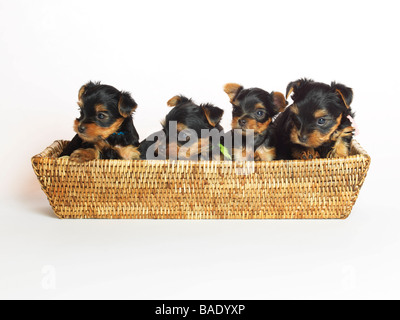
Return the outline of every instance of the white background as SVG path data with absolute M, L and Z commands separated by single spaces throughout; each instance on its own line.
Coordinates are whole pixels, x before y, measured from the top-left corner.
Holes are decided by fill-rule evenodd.
M 110 1 L 0 0 L 0 106 L 1 110 L 0 217 L 0 298 L 69 299 L 101 298 L 176 299 L 400 299 L 399 164 L 399 34 L 398 1 L 235 1 L 176 1 Z M 323 82 L 338 81 L 352 87 L 355 93 L 353 107 L 362 134 L 357 138 L 373 159 L 369 175 L 350 218 L 344 221 L 63 221 L 56 219 L 31 169 L 30 158 L 58 139 L 69 139 L 73 137 L 72 125 L 77 113 L 76 99 L 79 87 L 89 80 L 97 80 L 131 92 L 139 105 L 134 120 L 142 139 L 160 128 L 159 122 L 168 111 L 166 100 L 181 92 L 200 103 L 211 102 L 226 110 L 223 126 L 229 128 L 231 107 L 222 87 L 226 82 L 238 82 L 247 87 L 257 86 L 269 91 L 284 91 L 288 82 L 306 77 Z

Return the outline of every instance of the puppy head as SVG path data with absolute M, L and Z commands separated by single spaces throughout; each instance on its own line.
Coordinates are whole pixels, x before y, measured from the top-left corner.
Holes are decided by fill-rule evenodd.
M 216 129 L 220 132 L 224 130 L 220 124 L 224 111 L 221 109 L 211 104 L 204 104 L 198 105 L 186 97 L 182 96 L 176 96 L 168 101 L 168 106 L 173 108 L 167 115 L 163 124 L 163 129 L 166 135 L 167 143 L 167 155 L 173 153 L 182 155 L 182 147 L 184 144 L 186 149 L 183 153 L 197 156 L 199 154 L 209 147 L 209 139 L 201 139 L 202 134 L 202 130 L 211 130 Z
M 78 101 L 80 117 L 75 120 L 74 125 L 74 130 L 84 141 L 93 142 L 106 139 L 118 130 L 125 119 L 129 117 L 136 110 L 137 105 L 129 93 L 120 91 L 111 86 L 105 85 L 98 83 L 89 82 L 80 88 L 78 96 Z
M 237 129 L 242 130 L 243 134 L 246 134 L 247 130 L 254 130 L 254 134 L 257 135 L 263 134 L 268 128 L 271 123 L 274 116 L 280 112 L 284 111 L 288 104 L 283 94 L 278 92 L 269 93 L 259 88 L 245 89 L 240 85 L 231 83 L 224 86 L 224 90 L 228 95 L 233 107 L 233 112 L 232 129 Z
M 292 97 L 294 104 L 290 107 L 291 117 L 291 133 L 290 138 L 293 143 L 312 148 L 317 148 L 330 141 L 333 134 L 340 126 L 351 126 L 350 120 L 346 117 L 352 114 L 350 106 L 353 99 L 353 90 L 343 85 L 333 82 L 329 85 L 312 81 L 307 79 L 302 79 L 291 83 L 287 86 L 287 98 L 293 93 Z

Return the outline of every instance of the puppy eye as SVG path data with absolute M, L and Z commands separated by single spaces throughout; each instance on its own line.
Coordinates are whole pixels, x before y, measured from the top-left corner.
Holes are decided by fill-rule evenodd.
M 317 120 L 318 125 L 322 125 L 321 126 L 325 124 L 327 121 L 325 118 L 321 118 Z
M 103 120 L 108 116 L 104 113 L 98 113 L 97 116 L 98 119 Z
M 187 141 L 189 139 L 189 135 L 186 133 L 181 132 L 180 135 L 180 136 L 182 139 L 183 140 Z
M 256 113 L 258 117 L 261 117 L 265 115 L 265 111 L 261 110 L 258 110 L 260 111 L 256 111 L 258 112 Z

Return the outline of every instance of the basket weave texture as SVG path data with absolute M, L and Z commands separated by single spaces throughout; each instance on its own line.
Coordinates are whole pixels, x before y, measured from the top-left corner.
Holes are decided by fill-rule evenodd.
M 308 161 L 235 162 L 150 161 L 97 160 L 82 164 L 73 163 L 66 158 L 57 158 L 69 141 L 56 141 L 41 154 L 32 158 L 32 165 L 41 185 L 55 213 L 59 218 L 114 219 L 344 219 L 349 216 L 365 180 L 370 164 L 371 159 L 356 141 L 353 142 L 351 156 L 347 158 L 329 159 L 320 159 Z

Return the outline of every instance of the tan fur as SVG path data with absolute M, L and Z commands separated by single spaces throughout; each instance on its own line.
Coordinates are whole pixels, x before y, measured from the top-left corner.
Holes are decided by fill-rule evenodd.
M 198 139 L 197 143 L 193 143 L 189 146 L 186 144 L 179 146 L 176 144 L 173 145 L 173 151 L 176 148 L 178 159 L 183 160 L 188 160 L 194 157 L 194 156 L 198 156 L 204 154 L 207 158 L 209 153 L 210 143 L 209 138 Z
M 268 148 L 264 146 L 260 146 L 255 152 L 255 157 L 254 155 L 255 161 L 272 161 L 274 160 L 276 156 L 276 152 L 275 148 L 271 147 L 272 148 Z
M 70 157 L 70 161 L 79 163 L 83 163 L 89 161 L 95 160 L 100 158 L 100 154 L 98 150 L 94 149 L 90 148 L 92 149 L 80 149 L 76 150 L 72 153 Z
M 255 154 L 253 154 L 253 150 L 251 149 L 246 149 L 246 147 L 242 147 L 244 148 L 233 148 L 232 151 L 233 161 L 240 162 L 246 161 L 250 161 L 254 160 Z
M 294 91 L 295 86 L 296 86 L 300 85 L 301 81 L 299 81 L 297 82 L 292 84 L 292 88 L 291 86 L 290 89 L 289 88 L 288 92 L 286 96 L 286 99 L 288 99 Z
M 290 90 L 289 89 L 287 96 L 286 94 L 286 99 L 288 99 L 294 91 L 294 87 L 291 87 Z
M 299 115 L 299 110 L 297 105 L 295 104 L 293 104 L 290 108 L 291 112 L 297 115 Z
M 325 110 L 318 110 L 314 113 L 314 117 L 317 119 L 322 118 L 328 115 L 328 112 Z
M 107 107 L 101 104 L 97 105 L 96 104 L 95 109 L 96 113 L 105 112 L 109 111 L 108 110 Z
M 86 86 L 85 85 L 81 87 L 78 94 L 78 100 L 81 101 L 82 99 L 82 97 L 86 89 Z
M 139 106 L 136 106 L 127 113 L 128 112 L 123 112 L 121 106 L 121 105 L 123 101 L 123 97 L 121 97 L 118 103 L 118 109 L 120 114 L 125 118 L 127 118 L 132 115 L 137 108 Z
M 79 133 L 79 132 L 78 128 L 80 124 L 78 120 L 75 120 L 74 125 L 74 131 L 85 141 L 94 143 L 98 141 L 107 139 L 110 135 L 118 131 L 124 120 L 123 118 L 119 118 L 114 124 L 107 128 L 100 127 L 93 123 L 83 125 L 87 128 L 84 134 Z
M 338 89 L 336 89 L 336 91 L 339 95 L 343 101 L 347 109 L 350 109 L 350 107 L 347 103 L 342 92 Z
M 288 104 L 288 103 L 285 98 L 285 97 L 282 93 L 278 92 L 274 92 L 273 94 L 273 98 L 274 104 L 279 112 L 283 112 L 287 106 Z
M 177 129 L 178 133 L 179 133 L 184 130 L 189 128 L 184 124 L 182 123 L 178 123 L 177 125 Z
M 233 83 L 229 83 L 225 85 L 224 88 L 225 93 L 227 93 L 228 97 L 229 97 L 231 102 L 233 103 L 236 96 L 238 92 L 241 88 L 244 88 L 241 85 Z
M 179 147 L 177 143 L 175 142 L 170 142 L 172 143 L 168 143 L 166 149 L 166 154 L 167 158 L 176 158 L 178 157 Z
M 241 117 L 233 117 L 231 125 L 232 129 L 242 129 L 238 122 L 240 118 Z
M 336 141 L 334 146 L 327 156 L 329 158 L 334 158 L 345 157 L 349 156 L 350 147 L 346 141 L 345 142 L 344 138 L 353 135 L 354 128 L 352 127 L 348 127 L 339 132 L 335 133 L 335 140 L 333 141 Z
M 178 104 L 181 99 L 181 97 L 180 96 L 176 96 L 172 98 L 167 102 L 168 107 L 169 106 L 170 107 L 174 107 Z
M 245 150 L 247 149 L 243 148 L 233 148 L 232 151 L 233 161 L 241 162 L 246 161 L 247 161 L 247 156 Z
M 306 150 L 300 150 L 296 148 L 295 147 L 292 151 L 292 155 L 294 159 L 303 160 L 310 160 L 320 158 L 320 156 L 318 152 L 314 149 L 313 148 L 309 148 Z
M 293 143 L 301 145 L 306 147 L 313 148 L 317 148 L 324 144 L 325 143 L 330 141 L 332 136 L 335 132 L 341 123 L 342 116 L 341 114 L 338 118 L 336 123 L 328 133 L 324 134 L 322 134 L 319 130 L 315 130 L 308 135 L 308 139 L 306 143 L 304 143 L 300 142 L 298 129 L 295 127 L 293 127 L 290 136 L 292 144 Z
M 131 146 L 132 145 L 123 147 L 119 146 L 116 146 L 112 148 L 117 151 L 120 156 L 123 160 L 139 160 L 140 158 L 140 153 L 137 147 Z
M 204 108 L 203 109 L 204 113 L 209 124 L 214 127 L 217 125 L 218 121 L 216 122 L 211 119 L 210 115 L 210 111 L 208 109 Z
M 257 134 L 260 134 L 266 131 L 271 123 L 272 121 L 272 119 L 268 119 L 266 122 L 262 123 L 259 122 L 254 119 L 249 119 L 247 122 L 247 124 L 246 129 L 255 130 L 253 131 Z

